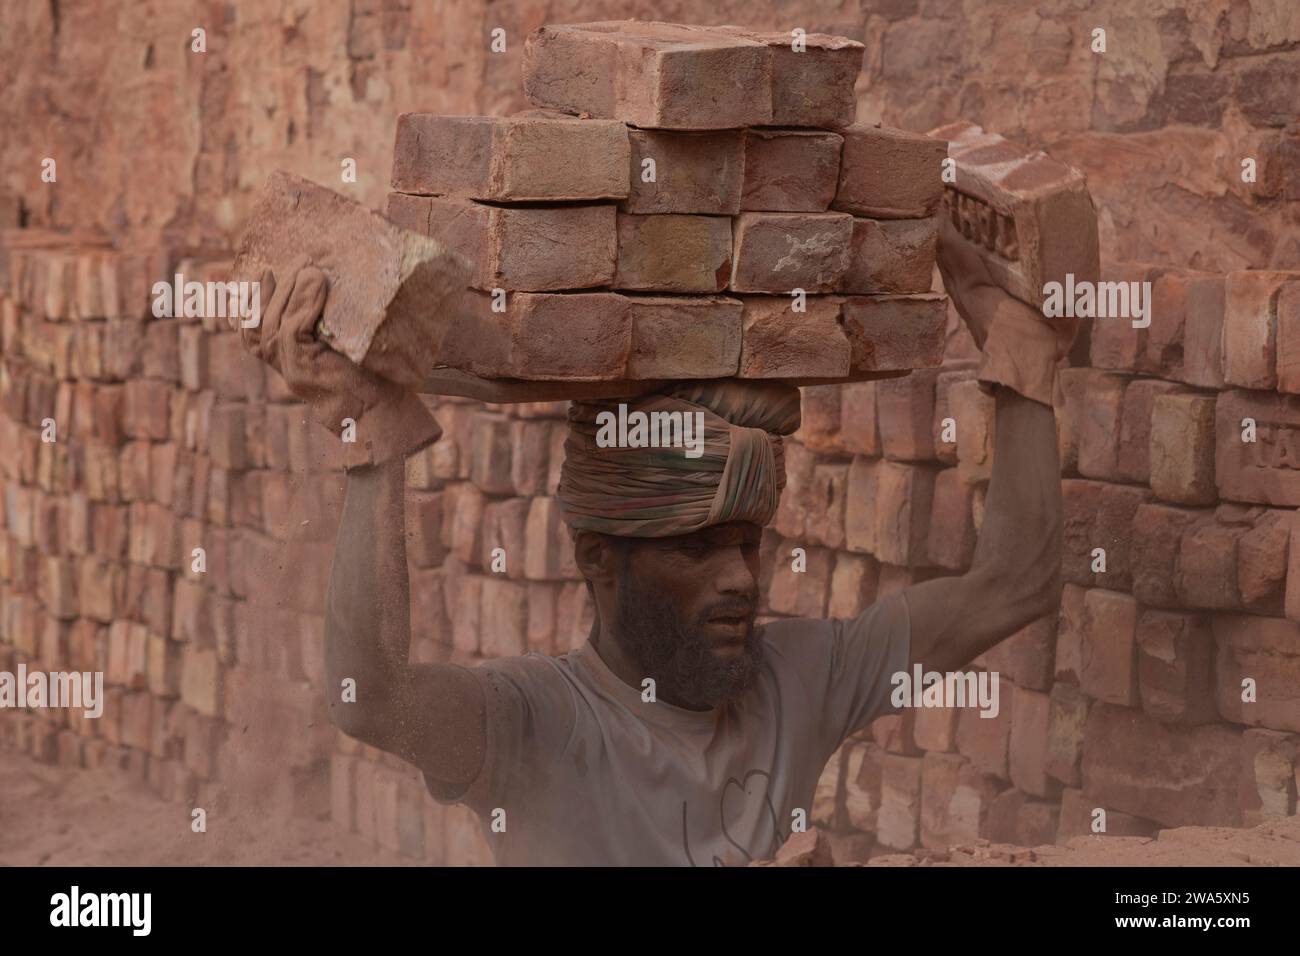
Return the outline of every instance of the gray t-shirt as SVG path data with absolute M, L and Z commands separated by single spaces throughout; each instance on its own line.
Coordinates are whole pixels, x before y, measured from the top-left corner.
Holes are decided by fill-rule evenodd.
M 739 699 L 708 711 L 691 711 L 659 701 L 651 703 L 609 670 L 590 643 L 557 658 L 537 653 L 490 661 L 470 669 L 483 683 L 487 704 L 486 751 L 482 770 L 468 788 L 425 779 L 431 794 L 442 803 L 463 803 L 475 811 L 499 865 L 738 865 L 771 857 L 790 834 L 799 809 L 810 826 L 815 788 L 827 761 L 845 738 L 893 708 L 890 702 L 891 676 L 907 668 L 910 639 L 909 611 L 901 593 L 895 591 L 850 620 L 780 620 L 761 627 L 766 660 L 757 682 Z

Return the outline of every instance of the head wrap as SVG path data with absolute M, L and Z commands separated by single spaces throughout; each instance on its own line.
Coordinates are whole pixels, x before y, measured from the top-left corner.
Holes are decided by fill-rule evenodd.
M 557 499 L 564 520 L 574 530 L 590 530 L 623 537 L 661 537 L 684 534 L 712 525 L 741 520 L 765 525 L 774 517 L 785 481 L 782 437 L 800 427 L 800 392 L 786 383 L 728 380 L 682 382 L 648 395 L 616 401 L 575 401 L 569 406 L 569 428 Z M 683 447 L 604 447 L 597 441 L 602 411 L 617 417 L 623 404 L 627 413 L 679 413 L 690 417 L 693 439 L 696 412 L 703 414 L 702 455 L 690 458 Z

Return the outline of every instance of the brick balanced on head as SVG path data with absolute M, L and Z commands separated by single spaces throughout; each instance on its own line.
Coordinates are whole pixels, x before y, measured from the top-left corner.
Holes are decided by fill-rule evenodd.
M 537 109 L 506 118 L 406 114 L 399 118 L 388 216 L 402 226 L 435 238 L 473 261 L 470 296 L 442 342 L 438 362 L 485 378 L 577 383 L 729 378 L 779 380 L 793 384 L 856 379 L 940 364 L 944 339 L 945 298 L 930 292 L 936 245 L 944 140 L 852 122 L 863 45 L 841 37 L 756 33 L 742 29 L 622 21 L 541 28 L 525 47 L 524 89 Z

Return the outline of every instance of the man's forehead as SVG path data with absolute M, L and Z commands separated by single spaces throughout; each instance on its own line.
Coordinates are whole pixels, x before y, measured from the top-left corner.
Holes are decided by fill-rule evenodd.
M 758 544 L 761 540 L 763 527 L 751 522 L 737 521 L 710 526 L 685 535 L 676 536 L 670 540 L 686 542 L 697 542 L 713 546 L 724 546 L 742 544 Z

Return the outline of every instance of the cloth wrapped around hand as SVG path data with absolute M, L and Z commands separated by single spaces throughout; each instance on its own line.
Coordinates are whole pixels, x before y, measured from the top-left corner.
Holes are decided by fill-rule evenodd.
M 785 482 L 783 436 L 793 433 L 800 425 L 800 390 L 785 383 L 729 380 L 682 382 L 637 398 L 615 401 L 578 401 L 571 403 L 564 461 L 557 496 L 562 515 L 570 528 L 626 537 L 668 537 L 731 521 L 748 521 L 764 526 L 774 517 Z M 688 457 L 683 447 L 602 446 L 598 441 L 602 411 L 618 416 L 621 403 L 628 413 L 665 413 L 702 414 L 703 432 L 699 457 Z

